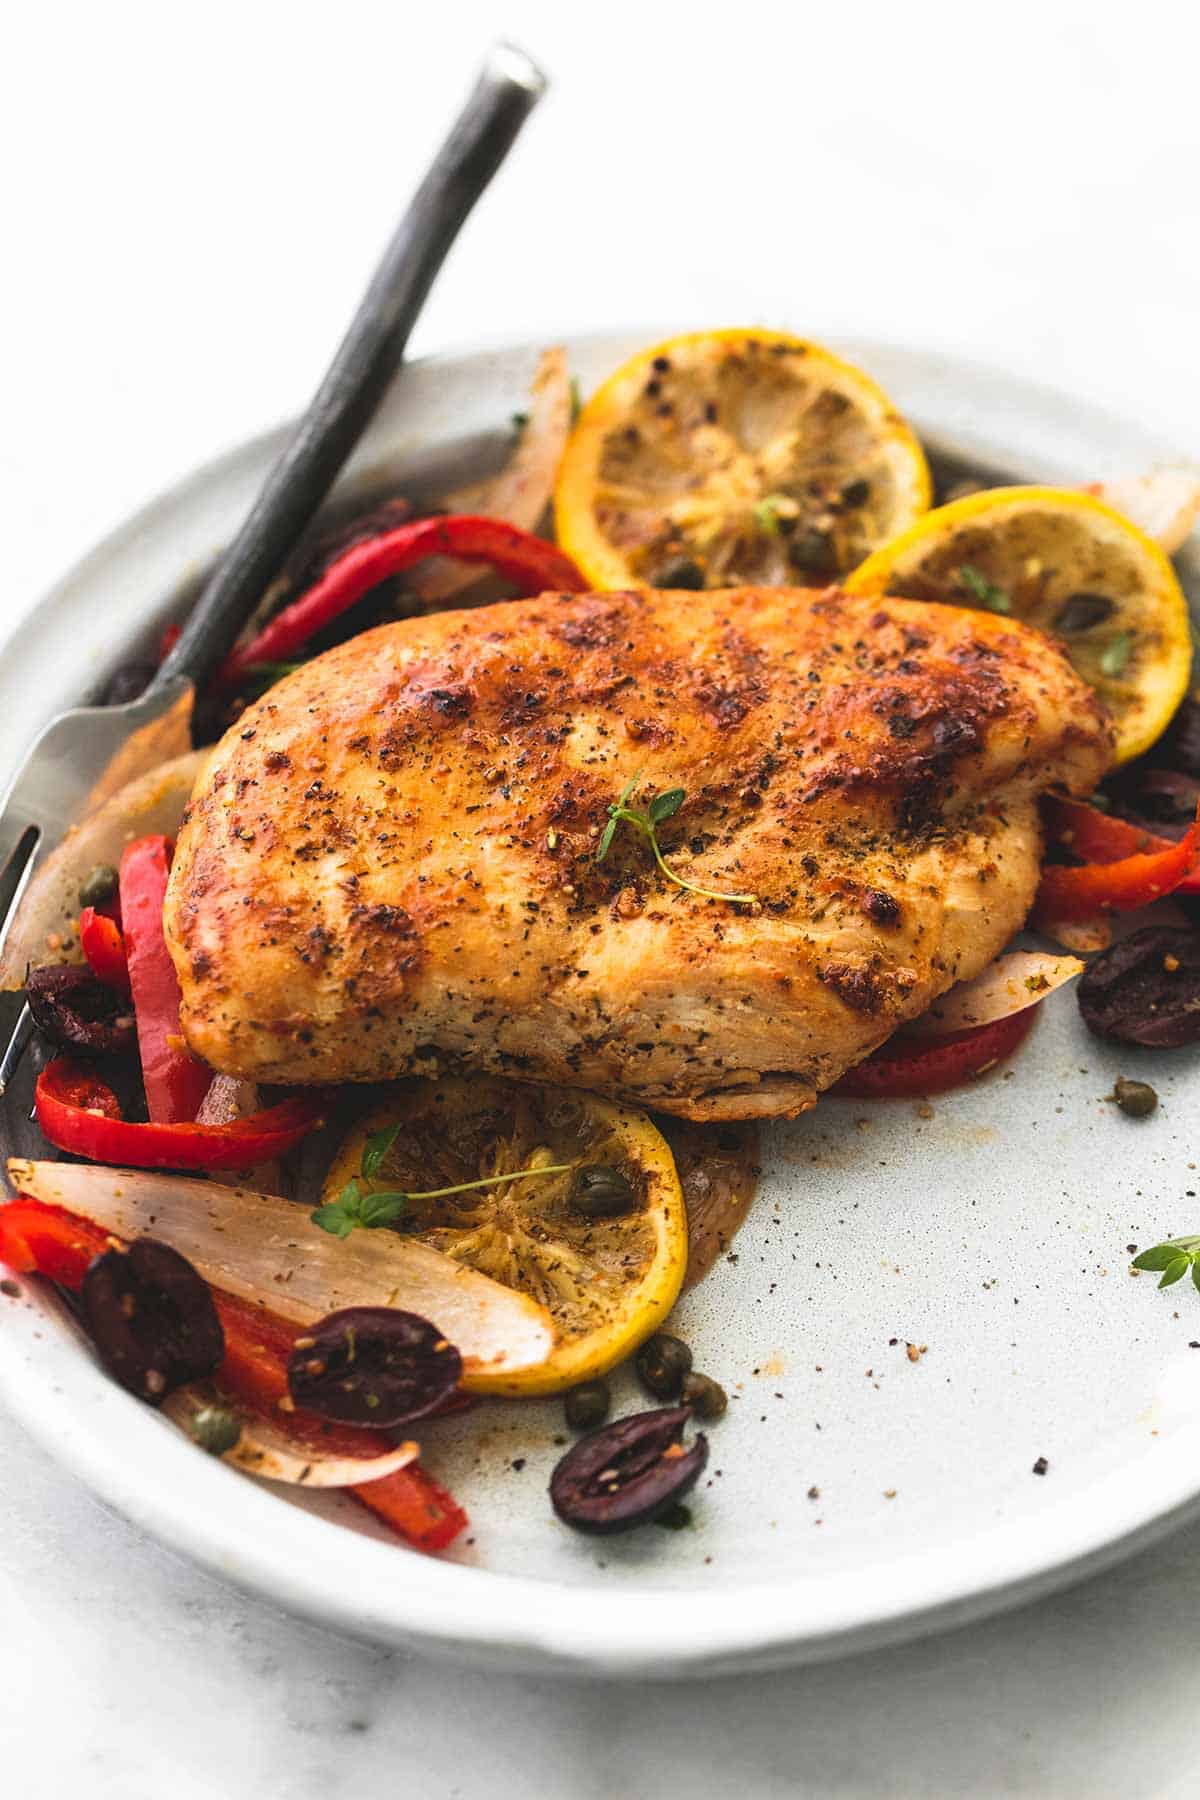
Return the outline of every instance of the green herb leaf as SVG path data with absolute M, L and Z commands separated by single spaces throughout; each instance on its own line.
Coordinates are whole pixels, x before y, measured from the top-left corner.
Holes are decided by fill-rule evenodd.
M 662 874 L 675 885 L 702 898 L 748 905 L 757 903 L 757 896 L 752 894 L 736 894 L 705 889 L 689 881 L 669 866 L 664 857 L 657 836 L 657 824 L 677 813 L 687 795 L 683 788 L 663 790 L 651 800 L 648 809 L 631 808 L 626 804 L 640 780 L 640 774 L 627 783 L 616 801 L 609 806 L 609 822 L 602 836 L 597 854 L 597 861 L 602 861 L 611 846 L 617 825 L 625 822 L 648 840 L 655 860 Z
M 651 800 L 648 810 L 650 821 L 656 825 L 668 819 L 678 812 L 686 797 L 684 788 L 675 788 L 661 792 Z
M 551 1163 L 455 1184 L 444 1188 L 421 1191 L 391 1190 L 364 1191 L 360 1177 L 350 1178 L 335 1200 L 316 1208 L 310 1215 L 311 1222 L 332 1235 L 345 1239 L 357 1228 L 378 1229 L 392 1225 L 403 1215 L 412 1200 L 437 1199 L 508 1183 L 519 1179 L 543 1177 L 572 1172 L 574 1163 L 555 1164 Z M 368 1149 L 388 1136 L 388 1145 L 381 1150 L 380 1161 L 385 1156 L 399 1130 L 399 1124 L 368 1139 Z M 363 1164 L 368 1160 L 364 1151 Z
M 311 1221 L 327 1232 L 340 1238 L 347 1238 L 362 1219 L 362 1194 L 360 1185 L 357 1179 L 352 1178 L 343 1188 L 335 1201 L 325 1203 L 310 1214 Z
M 957 574 L 960 582 L 983 607 L 1004 614 L 1012 613 L 1011 601 L 1006 591 L 990 580 L 972 565 L 965 564 L 958 567 Z
M 1146 1250 L 1134 1258 L 1132 1265 L 1134 1269 L 1161 1273 L 1159 1288 L 1169 1287 L 1181 1280 L 1190 1269 L 1194 1285 L 1200 1290 L 1200 1234 L 1167 1241 Z
M 630 779 L 621 792 L 616 802 L 610 806 L 610 812 L 615 816 L 621 809 L 625 808 L 641 777 L 641 770 Z
M 396 1221 L 408 1209 L 409 1195 L 403 1190 L 384 1190 L 370 1193 L 363 1199 L 359 1223 L 366 1228 L 373 1229 L 388 1226 Z
M 375 1229 L 392 1224 L 407 1208 L 409 1196 L 402 1190 L 383 1190 L 364 1193 L 359 1178 L 352 1178 L 341 1191 L 337 1199 L 318 1208 L 310 1215 L 311 1221 L 327 1232 L 340 1238 L 347 1238 L 357 1228 Z
M 1103 652 L 1100 659 L 1100 670 L 1105 677 L 1115 678 L 1123 672 L 1128 662 L 1135 640 L 1135 632 L 1126 630 L 1113 638 Z
M 1167 1268 L 1181 1254 L 1178 1245 L 1173 1243 L 1165 1243 L 1147 1250 L 1134 1258 L 1132 1265 L 1135 1269 L 1148 1272 L 1159 1272 Z
M 378 1175 L 399 1134 L 401 1127 L 398 1121 L 367 1138 L 361 1161 L 361 1172 L 363 1177 L 373 1181 Z

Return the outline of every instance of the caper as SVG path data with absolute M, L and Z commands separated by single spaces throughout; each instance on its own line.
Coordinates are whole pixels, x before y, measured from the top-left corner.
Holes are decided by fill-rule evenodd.
M 1145 1118 L 1154 1112 L 1158 1103 L 1157 1091 L 1149 1084 L 1138 1080 L 1130 1080 L 1120 1076 L 1115 1083 L 1112 1098 L 1123 1113 L 1133 1118 Z
M 713 1420 L 722 1417 L 728 1409 L 728 1397 L 723 1387 L 713 1379 L 699 1372 L 691 1371 L 685 1378 L 682 1389 L 682 1401 L 691 1407 L 704 1420 Z
M 619 1170 L 607 1165 L 592 1165 L 578 1170 L 574 1180 L 571 1195 L 571 1207 L 585 1217 L 597 1219 L 620 1216 L 632 1210 L 637 1204 L 637 1195 L 631 1183 Z
M 665 589 L 703 590 L 705 584 L 705 576 L 703 568 L 696 560 L 689 558 L 682 558 L 669 564 L 660 571 L 658 584 Z
M 636 1369 L 643 1386 L 655 1397 L 665 1400 L 676 1398 L 680 1393 L 684 1382 L 692 1367 L 692 1353 L 688 1345 L 672 1334 L 658 1333 L 646 1341 L 636 1354 Z
M 583 1383 L 567 1392 L 564 1399 L 564 1409 L 567 1425 L 577 1431 L 589 1431 L 603 1424 L 609 1413 L 611 1405 L 611 1392 L 606 1381 L 598 1378 Z
M 787 552 L 788 561 L 794 569 L 806 573 L 829 573 L 835 568 L 836 559 L 830 534 L 814 528 L 808 528 L 795 534 L 789 541 Z
M 1084 591 L 1071 594 L 1054 616 L 1053 623 L 1055 630 L 1066 635 L 1087 631 L 1110 618 L 1115 610 L 1115 602 L 1105 595 Z
M 845 485 L 842 489 L 840 495 L 841 505 L 851 509 L 859 508 L 865 505 L 870 495 L 870 483 L 866 479 L 860 478 Z
M 96 865 L 88 873 L 79 886 L 79 900 L 81 907 L 100 907 L 112 899 L 117 890 L 118 876 L 117 870 L 109 865 Z
M 217 1405 L 208 1405 L 201 1408 L 191 1419 L 191 1430 L 196 1443 L 210 1455 L 221 1456 L 235 1448 L 242 1435 L 241 1423 L 235 1413 L 225 1407 Z

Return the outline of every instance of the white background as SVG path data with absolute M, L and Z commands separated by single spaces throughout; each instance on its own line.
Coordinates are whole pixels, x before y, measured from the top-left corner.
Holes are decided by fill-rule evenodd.
M 487 38 L 504 30 L 542 58 L 556 85 L 446 268 L 413 343 L 415 351 L 640 321 L 778 322 L 814 334 L 884 337 L 995 362 L 1141 417 L 1200 457 L 1197 31 L 1180 3 L 972 6 L 693 4 L 342 4 L 52 5 L 43 0 L 3 30 L 0 485 L 5 530 L 0 627 L 147 494 L 306 400 L 424 160 L 444 128 Z M 250 1800 L 620 1796 L 931 1795 L 1170 1796 L 1196 1792 L 1194 1721 L 1200 1700 L 1200 1529 L 1062 1599 L 936 1641 L 819 1670 L 686 1689 L 556 1686 L 470 1675 L 338 1641 L 219 1587 L 112 1518 L 0 1417 L 0 1790 L 18 1800 Z

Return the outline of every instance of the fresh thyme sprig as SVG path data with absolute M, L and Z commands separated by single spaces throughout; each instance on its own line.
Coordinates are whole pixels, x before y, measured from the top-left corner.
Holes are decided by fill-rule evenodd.
M 686 797 L 686 790 L 682 788 L 663 790 L 652 798 L 645 810 L 627 804 L 642 777 L 640 772 L 627 783 L 615 802 L 608 805 L 609 818 L 598 847 L 597 862 L 604 861 L 612 845 L 616 831 L 622 823 L 629 825 L 645 838 L 663 875 L 676 885 L 703 898 L 745 905 L 756 904 L 757 896 L 753 894 L 736 894 L 709 890 L 687 880 L 670 867 L 664 858 L 657 836 L 657 827 L 678 812 Z
M 376 1179 L 401 1129 L 399 1121 L 368 1137 L 362 1156 L 359 1174 L 348 1181 L 335 1199 L 315 1209 L 310 1216 L 312 1222 L 332 1235 L 345 1239 L 357 1228 L 374 1229 L 394 1224 L 411 1202 L 442 1198 L 499 1185 L 519 1179 L 569 1172 L 575 1164 L 546 1164 L 483 1178 L 433 1190 L 375 1189 L 367 1185 Z
M 1174 1240 L 1170 1240 L 1146 1250 L 1133 1259 L 1132 1267 L 1137 1270 L 1162 1273 L 1158 1288 L 1171 1286 L 1183 1278 L 1190 1268 L 1194 1285 L 1200 1290 L 1200 1236 L 1187 1236 Z

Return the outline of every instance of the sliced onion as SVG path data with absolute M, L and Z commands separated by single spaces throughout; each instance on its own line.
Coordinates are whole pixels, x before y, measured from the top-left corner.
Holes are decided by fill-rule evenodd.
M 432 1321 L 462 1354 L 465 1375 L 505 1373 L 542 1364 L 553 1349 L 555 1332 L 549 1313 L 531 1299 L 417 1241 L 388 1230 L 359 1229 L 341 1240 L 314 1226 L 304 1208 L 276 1196 L 187 1177 L 13 1158 L 8 1161 L 8 1181 L 20 1193 L 81 1215 L 125 1240 L 149 1233 L 182 1252 L 214 1287 L 262 1306 L 291 1322 L 308 1325 L 336 1310 L 352 1306 L 394 1306 Z
M 532 384 L 529 416 L 511 460 L 498 475 L 447 496 L 446 505 L 451 512 L 467 511 L 505 521 L 529 532 L 536 531 L 549 507 L 556 476 L 570 430 L 571 396 L 565 349 L 554 347 L 542 353 Z M 480 568 L 445 558 L 429 558 L 405 577 L 405 585 L 427 605 L 443 604 L 480 579 Z
M 219 1073 L 213 1078 L 196 1116 L 196 1123 L 208 1125 L 222 1125 L 252 1116 L 264 1106 L 258 1086 L 252 1082 Z M 225 1183 L 244 1180 L 264 1191 L 277 1192 L 283 1179 L 281 1165 L 275 1160 L 225 1175 Z
M 334 1488 L 356 1486 L 386 1477 L 416 1461 L 420 1447 L 410 1440 L 371 1457 L 351 1457 L 301 1443 L 254 1411 L 237 1404 L 209 1384 L 194 1383 L 173 1391 L 163 1401 L 160 1410 L 195 1441 L 193 1427 L 196 1417 L 208 1407 L 218 1407 L 235 1415 L 241 1426 L 241 1435 L 236 1444 L 219 1458 L 253 1475 L 286 1484 L 316 1488 Z
M 1185 541 L 1200 515 L 1200 471 L 1182 466 L 1160 468 L 1146 475 L 1089 484 L 1085 490 L 1118 511 L 1158 543 L 1167 554 L 1173 554 Z
M 1113 940 L 1113 931 L 1111 915 L 1098 913 L 1084 920 L 1047 921 L 1038 925 L 1039 934 L 1059 942 L 1066 950 L 1086 954 L 1101 951 L 1109 947 Z
M 250 1116 L 261 1109 L 263 1104 L 257 1084 L 227 1075 L 217 1074 L 212 1081 L 196 1116 L 196 1123 L 211 1125 L 224 1125 Z
M 0 960 L 0 990 L 23 988 L 27 967 L 79 956 L 75 928 L 80 907 L 79 886 L 95 865 L 119 865 L 123 849 L 136 837 L 161 833 L 175 835 L 206 752 L 190 752 L 143 775 L 126 786 L 66 835 L 36 872 L 14 918 Z
M 958 984 L 934 1002 L 929 1010 L 904 1028 L 907 1033 L 927 1038 L 986 1025 L 1036 1005 L 1058 987 L 1082 974 L 1085 966 L 1077 957 L 1018 951 L 1001 955 L 970 981 Z

